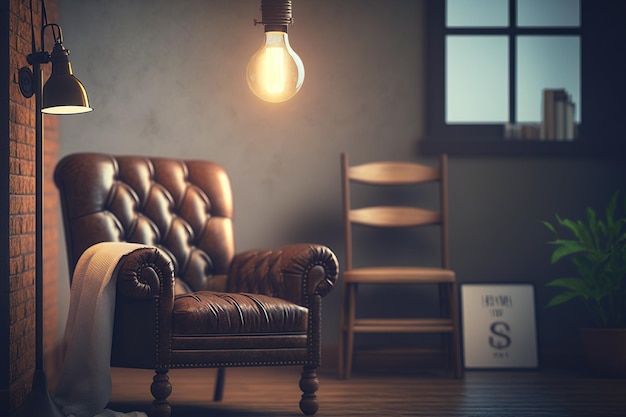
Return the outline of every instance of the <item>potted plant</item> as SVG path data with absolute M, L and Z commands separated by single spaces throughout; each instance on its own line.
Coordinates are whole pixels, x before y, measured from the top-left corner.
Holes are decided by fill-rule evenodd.
M 592 320 L 592 327 L 581 329 L 583 347 L 591 370 L 598 374 L 609 376 L 626 376 L 626 200 L 618 206 L 619 192 L 615 192 L 611 198 L 605 210 L 603 219 L 599 218 L 595 210 L 591 208 L 586 208 L 586 219 L 573 221 L 556 215 L 556 224 L 544 221 L 544 225 L 553 232 L 556 238 L 548 243 L 555 247 L 550 260 L 552 264 L 567 258 L 574 264 L 578 276 L 557 278 L 547 283 L 547 286 L 560 289 L 559 293 L 549 300 L 547 307 L 554 307 L 573 300 L 582 301 Z

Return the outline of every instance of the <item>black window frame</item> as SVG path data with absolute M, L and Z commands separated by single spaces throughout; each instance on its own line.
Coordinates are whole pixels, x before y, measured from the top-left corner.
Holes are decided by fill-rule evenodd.
M 427 39 L 426 44 L 427 57 L 426 86 L 427 103 L 426 108 L 426 136 L 420 141 L 419 148 L 423 154 L 434 154 L 442 152 L 453 154 L 472 155 L 472 154 L 521 156 L 534 155 L 594 155 L 603 150 L 585 136 L 585 126 L 587 122 L 585 114 L 587 84 L 586 73 L 589 65 L 585 65 L 585 52 L 586 38 L 584 13 L 592 2 L 580 0 L 580 25 L 576 27 L 517 27 L 515 23 L 517 19 L 516 0 L 509 0 L 509 26 L 500 28 L 468 28 L 446 27 L 446 0 L 428 0 L 426 6 Z M 578 138 L 573 141 L 552 141 L 505 139 L 503 124 L 446 124 L 445 118 L 445 44 L 447 35 L 470 35 L 473 34 L 490 34 L 507 36 L 509 44 L 509 112 L 511 120 L 515 120 L 516 98 L 515 90 L 516 70 L 516 36 L 531 35 L 556 35 L 579 36 L 581 48 L 580 55 L 581 63 L 580 74 L 582 111 Z

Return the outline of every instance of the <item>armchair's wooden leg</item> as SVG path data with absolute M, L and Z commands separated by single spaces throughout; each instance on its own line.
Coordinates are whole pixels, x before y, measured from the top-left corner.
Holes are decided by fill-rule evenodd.
M 154 398 L 150 413 L 150 417 L 171 417 L 171 407 L 167 399 L 171 393 L 172 389 L 167 373 L 168 369 L 156 370 L 155 376 L 153 378 L 153 382 L 151 386 L 151 392 Z
M 305 366 L 302 373 L 299 385 L 301 390 L 303 393 L 300 403 L 300 408 L 303 413 L 307 415 L 313 415 L 318 411 L 319 405 L 316 394 L 315 394 L 319 387 L 319 380 L 317 375 L 315 366 Z
M 217 375 L 214 393 L 214 401 L 220 401 L 223 399 L 223 395 L 225 379 L 225 368 L 221 367 L 217 369 Z

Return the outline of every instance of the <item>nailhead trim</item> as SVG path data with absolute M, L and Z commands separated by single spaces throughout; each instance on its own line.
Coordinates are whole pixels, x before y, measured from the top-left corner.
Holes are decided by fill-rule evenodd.
M 282 366 L 299 365 L 313 365 L 308 361 L 268 361 L 258 362 L 249 361 L 245 362 L 226 362 L 192 363 L 182 363 L 172 364 L 171 369 L 182 368 L 187 368 L 210 367 L 223 367 L 248 366 L 269 366 L 278 365 Z

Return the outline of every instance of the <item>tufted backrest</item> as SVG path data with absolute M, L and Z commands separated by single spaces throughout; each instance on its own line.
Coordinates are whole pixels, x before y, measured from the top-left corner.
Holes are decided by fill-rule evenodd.
M 230 181 L 222 167 L 215 163 L 206 161 L 130 156 L 116 156 L 93 153 L 80 153 L 66 156 L 55 167 L 54 180 L 59 190 L 64 223 L 69 268 L 73 271 L 80 256 L 91 245 L 105 241 L 141 243 L 157 246 L 171 257 L 177 279 L 183 281 L 193 291 L 209 288 L 216 277 L 227 273 L 234 251 L 232 223 L 233 209 Z

